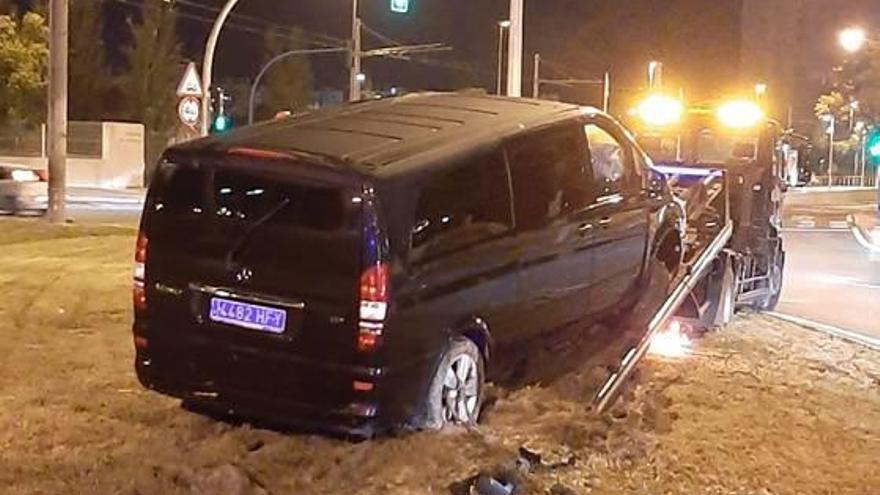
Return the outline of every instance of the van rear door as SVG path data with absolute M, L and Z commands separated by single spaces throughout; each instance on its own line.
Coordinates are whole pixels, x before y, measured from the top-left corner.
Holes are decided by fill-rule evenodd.
M 221 388 L 271 393 L 281 389 L 293 394 L 326 395 L 336 386 L 351 388 L 350 382 L 308 384 L 304 374 L 356 361 L 358 282 L 361 269 L 361 180 L 357 174 L 328 166 L 297 161 L 224 155 L 176 157 L 161 164 L 151 190 L 143 228 L 149 244 L 146 267 L 148 332 L 153 360 L 183 377 Z

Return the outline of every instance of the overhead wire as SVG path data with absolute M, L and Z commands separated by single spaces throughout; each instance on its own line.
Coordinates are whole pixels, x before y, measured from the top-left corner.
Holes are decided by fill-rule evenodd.
M 268 35 L 290 40 L 294 40 L 293 36 L 285 33 L 291 27 L 263 20 L 263 26 L 251 26 L 241 23 L 241 14 L 233 14 L 223 26 L 228 29 L 263 36 Z M 315 33 L 297 28 L 303 37 L 303 41 L 313 46 L 329 48 L 335 48 L 344 46 L 348 43 L 344 40 L 320 33 Z M 215 19 L 190 12 L 186 12 L 181 9 L 175 9 L 175 15 L 180 18 L 199 22 L 208 25 L 214 25 Z M 143 3 L 133 0 L 107 0 L 120 4 L 137 8 L 143 8 Z M 179 3 L 183 5 L 200 5 L 184 0 L 177 0 L 173 3 Z M 207 6 L 200 6 L 210 9 Z M 100 2 L 101 0 L 93 0 Z

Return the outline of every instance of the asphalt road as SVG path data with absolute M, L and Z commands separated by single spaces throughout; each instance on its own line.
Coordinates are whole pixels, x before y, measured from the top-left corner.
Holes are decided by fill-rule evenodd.
M 809 193 L 794 192 L 787 197 L 783 217 L 784 239 L 787 256 L 783 292 L 777 311 L 880 338 L 880 255 L 870 253 L 857 242 L 845 225 L 846 214 L 859 212 L 866 213 L 876 208 L 874 193 L 863 191 L 830 193 L 817 192 Z

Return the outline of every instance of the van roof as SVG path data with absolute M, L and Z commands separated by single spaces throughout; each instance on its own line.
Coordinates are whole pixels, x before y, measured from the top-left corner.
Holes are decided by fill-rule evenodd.
M 389 173 L 395 164 L 417 161 L 419 156 L 443 148 L 452 153 L 465 151 L 495 138 L 499 139 L 527 127 L 557 120 L 581 111 L 577 105 L 531 99 L 502 97 L 463 93 L 417 93 L 399 97 L 361 102 L 243 128 L 226 135 L 193 141 L 176 148 L 188 151 L 215 151 L 250 150 L 254 152 L 303 154 L 319 157 L 335 165 L 352 166 L 367 174 Z

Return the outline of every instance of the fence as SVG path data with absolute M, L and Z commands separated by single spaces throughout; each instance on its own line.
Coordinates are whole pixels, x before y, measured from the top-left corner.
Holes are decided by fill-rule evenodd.
M 831 176 L 829 181 L 829 176 L 814 176 L 812 181 L 811 186 L 853 187 L 876 187 L 877 176 L 873 174 L 869 174 L 865 176 Z

